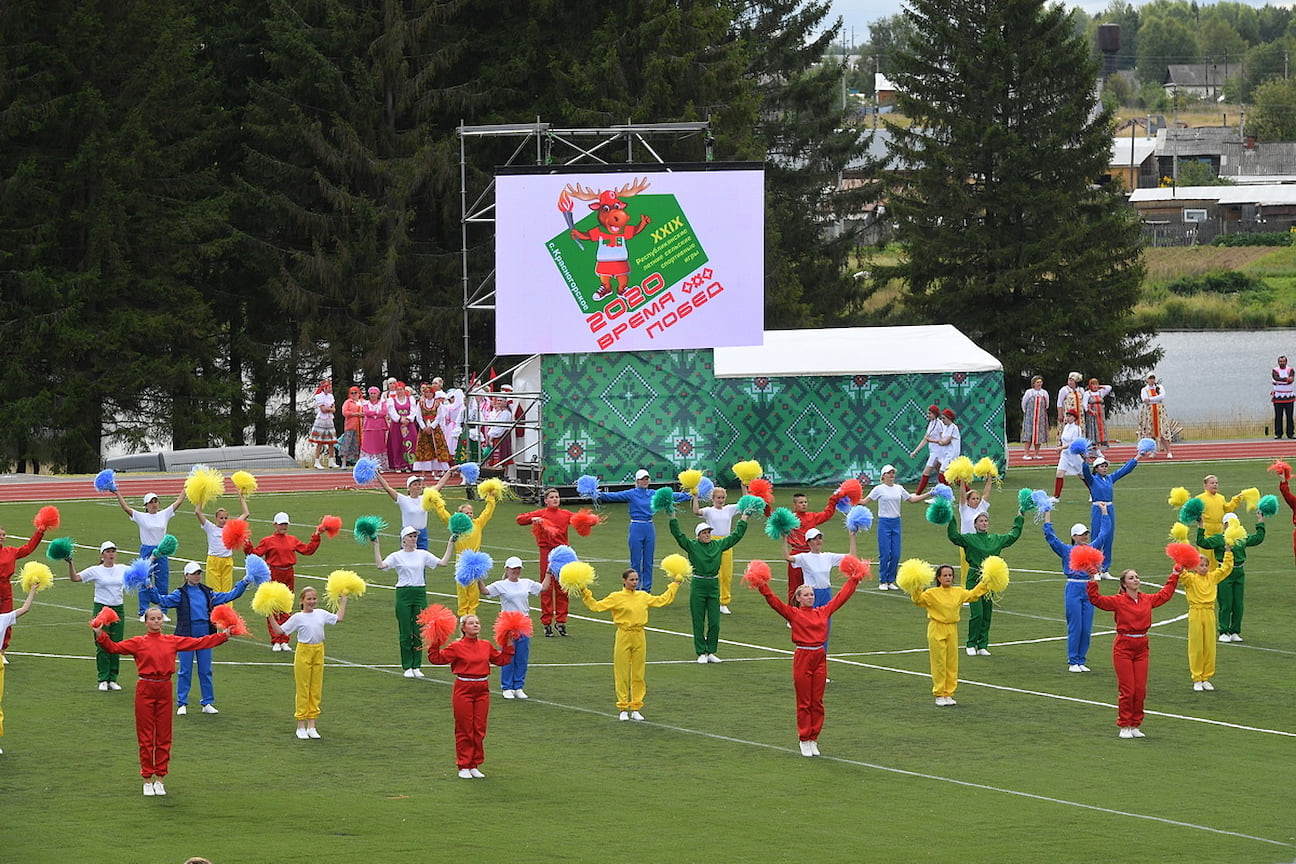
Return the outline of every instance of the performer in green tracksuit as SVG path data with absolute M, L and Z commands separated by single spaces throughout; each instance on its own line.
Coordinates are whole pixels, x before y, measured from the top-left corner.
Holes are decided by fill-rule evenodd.
M 1019 511 L 1014 519 L 1012 529 L 1006 534 L 988 534 L 989 515 L 985 513 L 978 515 L 975 521 L 975 533 L 960 534 L 957 519 L 951 519 L 947 526 L 948 537 L 954 545 L 964 550 L 969 566 L 965 587 L 970 590 L 980 583 L 982 565 L 987 557 L 1000 555 L 1003 549 L 1015 543 L 1019 538 L 1023 528 L 1023 514 Z M 977 655 L 990 656 L 988 648 L 993 605 L 988 596 L 970 602 L 968 635 L 966 642 L 966 651 L 969 656 Z
M 1240 631 L 1244 608 L 1244 600 L 1246 547 L 1259 545 L 1265 539 L 1266 529 L 1262 515 L 1257 514 L 1257 524 L 1254 532 L 1250 533 L 1242 540 L 1235 542 L 1232 547 L 1234 564 L 1232 573 L 1217 585 L 1218 620 L 1217 625 L 1219 642 L 1242 642 Z M 1200 548 L 1209 550 L 1221 559 L 1227 543 L 1222 533 L 1207 536 L 1199 519 L 1196 545 Z M 1233 513 L 1225 513 L 1222 524 L 1227 529 L 1229 522 L 1239 518 Z
M 695 649 L 698 664 L 722 662 L 716 653 L 720 628 L 719 575 L 723 553 L 737 544 L 746 533 L 749 514 L 744 512 L 732 533 L 721 539 L 712 540 L 712 527 L 705 522 L 695 526 L 695 539 L 686 538 L 673 514 L 669 523 L 670 531 L 689 560 L 694 571 L 690 587 L 690 603 Z

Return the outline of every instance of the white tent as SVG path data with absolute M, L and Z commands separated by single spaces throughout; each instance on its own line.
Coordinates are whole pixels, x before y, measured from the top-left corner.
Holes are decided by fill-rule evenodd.
M 921 326 L 873 327 L 765 331 L 763 346 L 714 348 L 714 371 L 717 378 L 800 376 L 888 375 L 910 373 L 968 372 L 1002 371 L 1002 364 L 952 325 L 927 325 Z

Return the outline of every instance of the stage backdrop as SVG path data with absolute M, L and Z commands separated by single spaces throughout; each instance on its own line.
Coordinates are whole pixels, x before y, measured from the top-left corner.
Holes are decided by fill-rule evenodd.
M 876 365 L 886 371 L 857 371 L 850 374 L 790 373 L 786 366 L 775 374 L 742 374 L 746 360 L 763 366 L 759 356 L 735 357 L 707 349 L 598 355 L 558 354 L 540 357 L 545 484 L 570 484 L 583 474 L 596 474 L 608 482 L 631 482 L 637 468 L 648 468 L 655 482 L 672 482 L 683 468 L 695 467 L 728 484 L 736 482 L 728 466 L 745 459 L 757 459 L 773 482 L 790 485 L 830 485 L 850 477 L 876 483 L 882 464 L 895 464 L 900 482 L 916 480 L 926 459 L 926 447 L 915 458 L 908 455 L 926 430 L 925 408 L 933 402 L 957 411 L 964 453 L 975 461 L 989 455 L 1006 472 L 1003 376 L 997 362 L 950 326 L 812 331 L 774 331 L 764 334 L 770 357 L 796 357 L 796 346 L 809 349 L 818 362 L 808 362 L 804 350 L 797 368 L 836 367 L 834 344 L 850 351 L 857 369 L 868 368 L 870 352 L 886 359 Z M 946 369 L 920 371 L 897 368 L 890 345 L 909 345 L 905 354 L 939 356 Z M 717 356 L 726 377 L 717 378 Z M 932 345 L 932 350 L 911 350 L 918 344 Z

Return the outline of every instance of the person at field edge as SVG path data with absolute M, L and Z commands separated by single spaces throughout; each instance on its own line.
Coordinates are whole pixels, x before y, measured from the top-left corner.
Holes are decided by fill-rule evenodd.
M 1023 393 L 1022 402 L 1023 419 L 1021 438 L 1024 449 L 1023 460 L 1040 460 L 1044 458 L 1040 448 L 1049 441 L 1050 425 L 1049 411 L 1050 395 L 1043 387 L 1043 377 L 1036 375 L 1031 378 L 1031 387 Z
M 1274 413 L 1274 440 L 1283 438 L 1296 439 L 1296 425 L 1293 421 L 1293 406 L 1296 401 L 1296 370 L 1288 365 L 1287 356 L 1279 356 L 1276 366 L 1271 369 L 1272 388 L 1271 397 Z

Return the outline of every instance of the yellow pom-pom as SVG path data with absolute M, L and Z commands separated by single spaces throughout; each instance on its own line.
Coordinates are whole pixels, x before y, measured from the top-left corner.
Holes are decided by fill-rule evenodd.
M 688 469 L 679 473 L 678 480 L 681 488 L 695 495 L 700 482 L 703 476 L 702 471 L 695 469 Z
M 1009 583 L 1009 569 L 1005 560 L 998 556 L 989 556 L 983 562 L 981 569 L 981 582 L 989 586 L 988 590 L 997 593 L 1002 592 Z
M 1251 512 L 1256 511 L 1260 497 L 1260 491 L 1255 487 L 1251 487 L 1241 491 L 1239 494 L 1245 503 L 1247 511 Z
M 1176 508 L 1182 508 L 1191 496 L 1188 490 L 1184 487 L 1175 487 L 1169 492 L 1168 502 L 1169 506 Z
M 1223 534 L 1225 542 L 1228 546 L 1232 546 L 1238 542 L 1243 540 L 1247 537 L 1248 533 L 1247 529 L 1237 520 L 1229 520 L 1226 524 Z
M 902 590 L 911 595 L 917 594 L 930 586 L 934 579 L 935 571 L 931 564 L 921 559 L 908 559 L 900 564 L 897 573 L 896 582 Z
M 423 510 L 430 512 L 435 510 L 438 504 L 443 504 L 443 497 L 438 489 L 431 487 L 427 487 L 423 492 L 421 498 L 421 505 Z
M 1000 476 L 995 461 L 989 457 L 984 457 L 976 463 L 973 469 L 974 477 L 978 479 L 985 479 L 987 478 L 996 479 Z
M 293 607 L 293 592 L 284 583 L 269 581 L 259 585 L 252 601 L 253 612 L 264 617 L 269 617 L 276 613 L 288 613 Z
M 209 502 L 220 497 L 224 491 L 224 483 L 223 476 L 219 471 L 204 466 L 198 468 L 186 478 L 184 485 L 184 492 L 189 501 L 201 510 Z
M 38 591 L 43 591 L 53 583 L 53 574 L 49 567 L 42 562 L 30 561 L 23 565 L 20 575 L 20 582 L 23 593 L 29 593 L 34 583 Z
M 1189 531 L 1188 526 L 1180 522 L 1175 522 L 1170 531 L 1170 535 L 1174 541 L 1183 543 L 1188 541 L 1188 535 Z
M 346 570 L 336 570 L 329 574 L 326 584 L 325 599 L 326 606 L 335 612 L 338 608 L 340 599 L 343 596 L 361 597 L 365 592 L 367 586 L 364 580 L 354 571 Z
M 692 575 L 692 569 L 689 560 L 683 555 L 675 553 L 667 556 L 661 561 L 661 566 L 670 577 L 675 581 L 681 581 L 686 577 Z
M 749 460 L 735 463 L 731 469 L 736 477 L 744 484 L 749 484 L 763 474 L 763 470 L 759 462 L 755 460 Z
M 499 478 L 490 478 L 477 484 L 477 494 L 483 498 L 493 498 L 499 501 L 504 500 L 511 495 L 508 484 Z
M 950 462 L 944 472 L 947 484 L 951 486 L 968 483 L 974 478 L 975 468 L 969 457 L 960 456 Z
M 561 587 L 568 592 L 575 592 L 583 588 L 587 588 L 594 582 L 596 575 L 592 566 L 585 562 L 575 561 L 563 566 L 559 574 L 559 582 Z
M 256 479 L 251 473 L 241 470 L 236 472 L 230 477 L 236 487 L 245 497 L 249 496 L 255 492 L 258 484 Z

